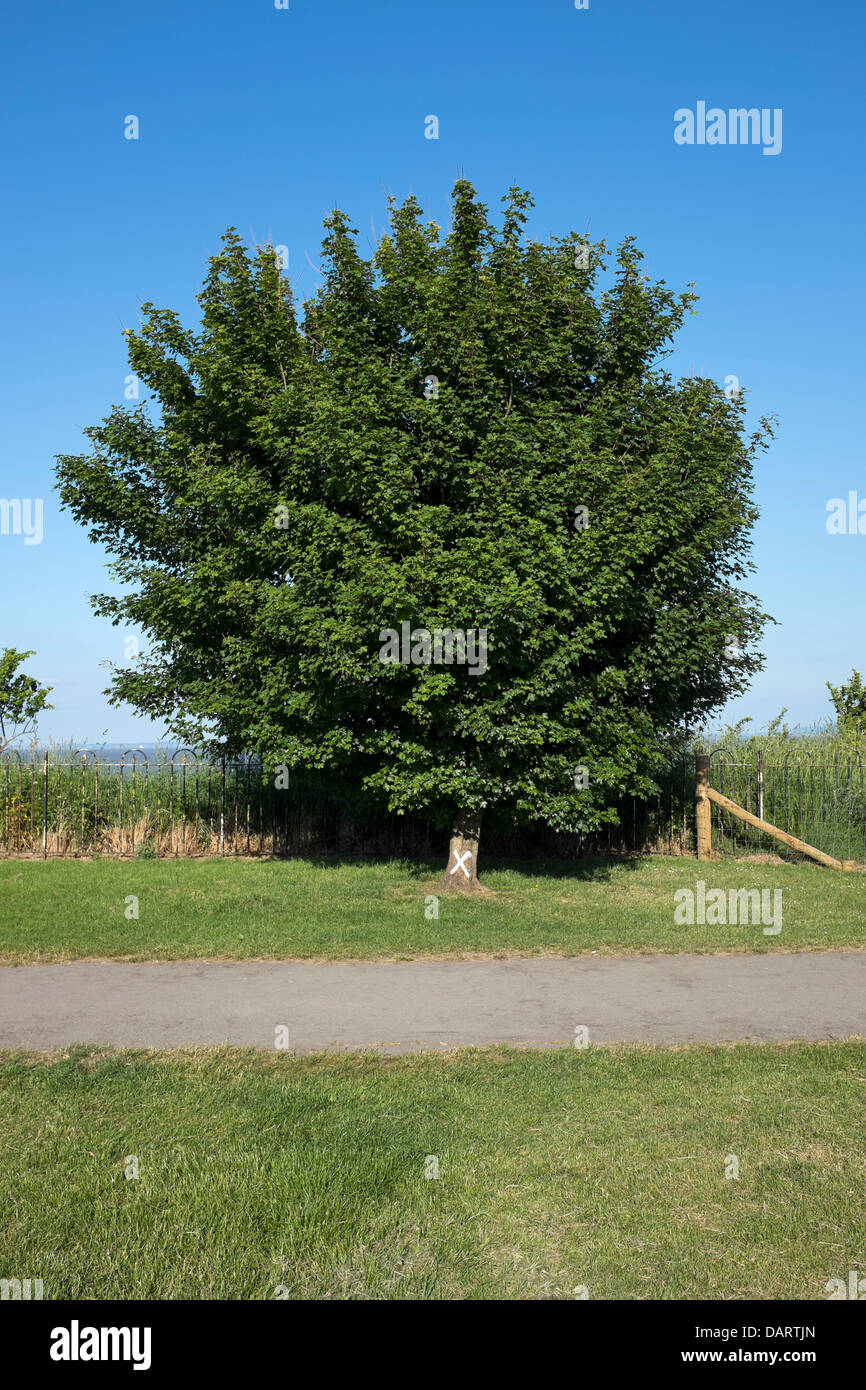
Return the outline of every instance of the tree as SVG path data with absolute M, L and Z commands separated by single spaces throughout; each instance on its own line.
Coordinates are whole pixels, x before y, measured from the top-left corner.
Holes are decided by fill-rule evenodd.
M 848 730 L 853 731 L 862 730 L 866 731 L 866 688 L 859 672 L 855 669 L 849 682 L 835 688 L 830 682 L 826 683 L 831 695 L 831 700 L 836 712 L 840 731 Z
M 40 687 L 36 679 L 18 672 L 18 668 L 30 657 L 36 654 L 32 651 L 20 652 L 13 648 L 5 648 L 0 655 L 0 751 L 4 750 L 17 740 L 23 738 L 33 731 L 38 714 L 44 709 L 54 708 L 46 702 L 52 688 Z
M 61 501 L 114 556 L 113 571 L 129 591 L 93 599 L 98 613 L 149 632 L 153 650 L 134 667 L 116 670 L 108 695 L 162 720 L 177 737 L 233 750 L 258 749 L 293 769 L 333 769 L 397 812 L 423 809 L 453 829 L 443 886 L 474 890 L 482 814 L 494 807 L 518 822 L 585 831 L 615 818 L 609 802 L 620 792 L 648 793 L 660 739 L 744 690 L 763 660 L 753 648 L 767 618 L 738 584 L 750 568 L 752 458 L 771 433 L 770 421 L 744 439 L 743 404 L 706 378 L 674 381 L 661 362 L 696 295 L 649 282 L 632 238 L 621 243 L 605 290 L 606 247 L 571 234 L 543 244 L 525 239 L 530 195 L 512 188 L 498 229 L 466 180 L 457 182 L 448 235 L 423 217 L 416 198 L 390 205 L 390 225 L 369 262 L 359 255 L 347 217 L 337 210 L 325 221 L 321 288 L 300 310 L 269 246 L 249 254 L 232 229 L 211 261 L 201 294 L 202 327 L 194 334 L 171 312 L 146 303 L 140 331 L 127 333 L 131 368 L 155 395 L 160 414 L 118 408 L 88 433 L 94 452 L 57 461 Z

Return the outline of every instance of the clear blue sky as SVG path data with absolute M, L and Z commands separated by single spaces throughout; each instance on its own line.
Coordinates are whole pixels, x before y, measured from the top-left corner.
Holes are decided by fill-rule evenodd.
M 292 274 L 312 293 L 322 217 L 338 204 L 366 236 L 384 223 L 385 190 L 416 195 L 444 222 L 451 185 L 463 171 L 494 210 L 509 184 L 528 186 L 536 200 L 531 236 L 585 229 L 612 242 L 636 234 L 651 273 L 679 288 L 694 280 L 702 302 L 680 338 L 674 370 L 740 380 L 752 411 L 781 417 L 776 442 L 758 466 L 755 592 L 781 625 L 766 634 L 767 669 L 729 713 L 765 721 L 786 704 L 793 720 L 808 723 L 831 712 L 824 683 L 866 666 L 863 611 L 866 535 L 827 535 L 826 502 L 855 490 L 866 499 L 862 253 L 866 15 L 861 0 L 729 0 L 719 5 L 686 5 L 677 0 L 593 0 L 581 12 L 568 0 L 291 0 L 287 12 L 268 0 L 151 0 L 138 6 L 85 0 L 78 3 L 8 6 L 4 14 L 2 300 L 0 497 L 44 498 L 44 540 L 26 547 L 22 536 L 0 535 L 1 644 L 38 650 L 29 669 L 56 689 L 41 734 L 82 740 L 142 741 L 161 731 L 104 701 L 105 661 L 124 659 L 124 634 L 93 615 L 86 596 L 105 587 L 104 555 L 56 504 L 53 455 L 84 450 L 81 430 L 123 400 L 126 365 L 120 332 L 147 299 L 192 319 L 205 260 L 227 225 L 289 247 Z M 782 153 L 764 156 L 761 146 L 675 144 L 674 111 L 706 106 L 783 109 Z M 124 139 L 124 117 L 139 117 L 140 139 Z M 424 139 L 426 116 L 439 116 L 440 139 Z

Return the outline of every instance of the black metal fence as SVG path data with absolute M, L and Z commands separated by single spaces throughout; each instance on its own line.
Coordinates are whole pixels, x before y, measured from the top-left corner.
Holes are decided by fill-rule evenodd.
M 446 829 L 421 816 L 400 816 L 383 811 L 346 785 L 310 776 L 281 777 L 256 757 L 218 763 L 181 748 L 173 757 L 153 758 L 132 748 L 117 761 L 105 761 L 86 748 L 63 760 L 47 754 L 33 760 L 10 750 L 0 757 L 0 855 L 52 857 L 101 854 L 122 856 L 295 855 L 314 853 L 388 854 L 440 858 L 447 836 Z M 539 826 L 515 827 L 492 812 L 485 824 L 485 856 L 514 859 L 656 852 L 680 854 L 694 851 L 694 767 L 690 753 L 675 753 L 658 781 L 657 795 L 647 798 L 624 797 L 615 802 L 618 823 L 588 834 L 563 834 Z
M 132 748 L 117 761 L 104 761 L 88 749 L 61 760 L 47 754 L 34 760 L 11 750 L 0 756 L 0 855 L 45 857 L 90 855 L 155 856 L 354 854 L 440 858 L 448 832 L 422 816 L 398 816 L 381 810 L 345 783 L 309 776 L 281 777 L 256 757 L 216 763 L 188 749 L 158 759 Z M 794 753 L 765 765 L 762 751 L 720 747 L 711 752 L 711 783 L 718 791 L 761 818 L 840 859 L 866 861 L 866 775 L 858 754 Z M 696 853 L 694 751 L 675 749 L 655 777 L 657 792 L 647 797 L 624 796 L 610 802 L 617 820 L 603 829 L 585 834 L 562 834 L 538 825 L 517 827 L 492 812 L 485 821 L 484 858 L 520 859 L 656 853 L 679 855 Z M 731 853 L 766 852 L 797 855 L 714 805 L 713 840 L 715 849 Z
M 350 800 L 345 797 L 340 808 L 327 785 L 296 777 L 284 788 L 257 758 L 215 762 L 183 749 L 170 758 L 154 758 L 132 748 L 117 761 L 105 761 L 89 750 L 80 750 L 64 761 L 46 756 L 36 762 L 8 752 L 0 760 L 0 853 L 49 857 L 100 853 L 140 857 L 296 853 L 353 838 Z M 345 812 L 341 831 L 338 810 Z

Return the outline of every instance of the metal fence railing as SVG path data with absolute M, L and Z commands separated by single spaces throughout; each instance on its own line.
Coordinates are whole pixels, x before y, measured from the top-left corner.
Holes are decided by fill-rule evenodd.
M 0 855 L 54 857 L 98 854 L 124 856 L 288 855 L 340 853 L 440 856 L 444 829 L 421 816 L 397 816 L 376 807 L 345 783 L 309 775 L 276 776 L 259 757 L 214 762 L 187 748 L 162 758 L 132 748 L 111 762 L 83 748 L 68 757 L 25 757 L 10 749 L 0 756 Z M 800 753 L 765 766 L 762 753 L 717 746 L 711 753 L 710 775 L 713 788 L 762 819 L 842 860 L 866 861 L 866 775 L 858 755 L 819 758 Z M 694 753 L 691 749 L 672 748 L 654 774 L 654 794 L 611 798 L 617 820 L 598 831 L 568 834 L 533 825 L 515 828 L 505 816 L 488 815 L 484 831 L 485 856 L 509 859 L 655 853 L 690 855 L 696 853 Z M 782 852 L 776 842 L 714 805 L 714 845 L 723 852 Z
M 100 854 L 123 856 L 278 855 L 332 853 L 440 855 L 444 831 L 421 816 L 400 816 L 384 812 L 343 784 L 302 774 L 280 779 L 257 757 L 215 762 L 185 748 L 170 757 L 151 757 L 137 748 L 125 751 L 118 760 L 107 761 L 85 748 L 67 757 L 24 757 L 12 749 L 0 756 L 0 855 L 59 857 Z M 515 828 L 492 813 L 485 825 L 485 854 L 505 858 L 654 852 L 691 853 L 694 846 L 694 761 L 684 753 L 674 755 L 658 780 L 657 794 L 649 798 L 623 797 L 615 801 L 618 823 L 586 834 L 552 832 L 540 826 Z
M 288 853 L 330 838 L 326 818 L 334 811 L 325 789 L 312 787 L 297 778 L 287 790 L 278 789 L 260 761 L 254 758 L 216 762 L 198 756 L 191 750 L 180 750 L 171 758 L 153 758 L 132 748 L 117 761 L 105 761 L 89 750 L 79 750 L 68 759 L 25 759 L 8 750 L 0 759 L 0 853 L 49 857 L 98 853 L 139 856 Z

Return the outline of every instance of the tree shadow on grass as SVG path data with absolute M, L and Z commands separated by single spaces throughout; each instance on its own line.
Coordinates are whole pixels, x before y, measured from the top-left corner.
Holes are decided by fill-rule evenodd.
M 507 872 L 538 882 L 542 879 L 575 880 L 582 882 L 608 882 L 615 870 L 638 871 L 647 861 L 646 856 L 627 854 L 605 856 L 599 855 L 566 860 L 556 859 L 504 859 L 494 858 L 484 859 L 479 868 L 479 875 L 483 878 L 485 872 Z
M 615 869 L 635 872 L 647 863 L 647 857 L 635 854 L 587 856 L 573 859 L 510 859 L 479 855 L 479 876 L 483 880 L 485 873 L 511 873 L 538 883 L 541 879 L 576 880 L 583 882 L 608 882 Z M 318 869 L 361 868 L 391 868 L 394 872 L 419 881 L 442 877 L 442 859 L 414 858 L 403 856 L 378 856 L 341 853 L 327 853 L 290 856 Z
M 396 871 L 418 878 L 425 878 L 442 873 L 441 859 L 416 859 L 398 855 L 378 855 L 355 853 L 319 853 L 275 856 L 281 862 L 302 862 L 316 869 L 365 869 L 389 867 Z

